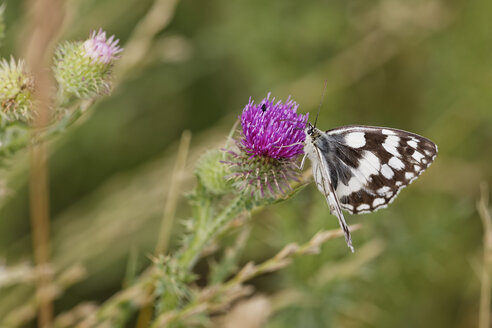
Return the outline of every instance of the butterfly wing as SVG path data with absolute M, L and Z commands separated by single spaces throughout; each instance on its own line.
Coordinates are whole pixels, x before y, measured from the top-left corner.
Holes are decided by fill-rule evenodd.
M 347 126 L 330 130 L 319 138 L 319 142 L 324 142 L 329 150 L 321 152 L 325 162 L 329 163 L 331 183 L 342 208 L 354 214 L 369 212 L 385 207 L 395 199 L 400 190 L 412 182 L 430 165 L 437 155 L 437 147 L 432 141 L 416 134 L 397 129 L 366 126 Z
M 354 251 L 350 231 L 343 215 L 339 201 L 330 177 L 329 163 L 327 162 L 326 158 L 320 150 L 319 148 L 312 148 L 315 158 L 314 162 L 312 159 L 312 166 L 314 179 L 317 186 L 320 191 L 325 197 L 329 206 L 331 213 L 337 217 L 341 228 L 344 232 L 346 243 L 353 253 Z

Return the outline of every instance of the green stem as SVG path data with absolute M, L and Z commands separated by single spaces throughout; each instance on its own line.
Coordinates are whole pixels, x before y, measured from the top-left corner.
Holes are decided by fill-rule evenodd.
M 226 228 L 228 223 L 238 216 L 244 209 L 242 197 L 238 196 L 231 201 L 216 218 L 208 218 L 208 220 L 204 220 L 206 223 L 198 228 L 189 245 L 179 256 L 179 264 L 183 267 L 190 269 L 193 267 L 203 250 L 222 230 Z
M 43 130 L 42 136 L 43 140 L 49 139 L 65 131 L 68 127 L 72 126 L 75 122 L 79 120 L 88 109 L 88 108 L 94 104 L 95 98 L 84 100 L 77 104 L 73 106 L 68 111 L 68 113 L 63 116 L 59 121 L 54 123 L 44 131 Z

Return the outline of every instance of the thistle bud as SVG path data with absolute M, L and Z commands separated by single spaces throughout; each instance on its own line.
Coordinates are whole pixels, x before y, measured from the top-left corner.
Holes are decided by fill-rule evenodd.
M 222 195 L 230 191 L 232 186 L 230 182 L 225 178 L 231 173 L 228 166 L 222 162 L 224 159 L 224 153 L 218 150 L 211 150 L 202 155 L 197 164 L 196 169 L 196 175 L 204 187 L 210 192 L 215 195 Z
M 303 142 L 305 138 L 304 130 L 309 115 L 296 114 L 298 106 L 294 101 L 288 98 L 286 102 L 279 101 L 275 104 L 275 99 L 270 100 L 270 94 L 258 104 L 255 104 L 251 99 L 244 109 L 240 118 L 242 129 L 240 136 L 236 140 L 237 149 L 228 151 L 229 157 L 227 162 L 230 166 L 232 172 L 230 176 L 239 190 L 250 193 L 255 199 L 274 198 L 290 189 L 290 181 L 298 181 L 299 173 L 296 164 L 297 157 L 303 153 Z
M 34 82 L 32 75 L 28 72 L 24 63 L 21 59 L 17 63 L 12 57 L 10 62 L 4 59 L 0 60 L 0 114 L 2 118 L 2 123 L 19 120 L 25 122 L 29 121 L 34 115 L 32 106 L 33 102 Z
M 74 42 L 68 41 L 60 45 L 55 52 L 54 74 L 60 89 L 59 91 L 62 97 L 69 98 L 75 97 L 80 98 L 90 98 L 98 95 L 107 94 L 111 91 L 111 70 L 115 61 L 119 58 L 119 54 L 122 50 L 118 45 L 119 40 L 112 36 L 106 39 L 106 33 L 100 29 L 96 34 L 95 30 L 85 42 Z

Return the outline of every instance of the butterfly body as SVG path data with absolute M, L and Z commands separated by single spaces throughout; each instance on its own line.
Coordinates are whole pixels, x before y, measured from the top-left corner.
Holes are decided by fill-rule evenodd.
M 343 215 L 342 209 L 354 214 L 371 212 L 385 207 L 394 200 L 402 188 L 408 185 L 422 173 L 432 162 L 437 154 L 437 146 L 431 141 L 421 136 L 401 130 L 388 128 L 365 126 L 347 126 L 334 129 L 324 132 L 309 124 L 305 131 L 306 137 L 304 147 L 304 153 L 312 162 L 313 177 L 318 189 L 325 197 L 332 213 L 338 218 L 341 227 L 344 231 L 347 244 L 353 252 L 351 236 Z

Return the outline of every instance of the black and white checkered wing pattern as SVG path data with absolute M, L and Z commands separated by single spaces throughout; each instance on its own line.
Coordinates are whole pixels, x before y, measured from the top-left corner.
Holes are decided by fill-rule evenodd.
M 408 132 L 396 129 L 365 126 L 348 126 L 329 130 L 316 141 L 327 150 L 323 152 L 329 167 L 331 182 L 335 191 L 341 207 L 351 213 L 356 214 L 374 211 L 385 207 L 394 200 L 400 190 L 417 178 L 432 162 L 437 154 L 437 146 L 431 141 L 421 136 Z

